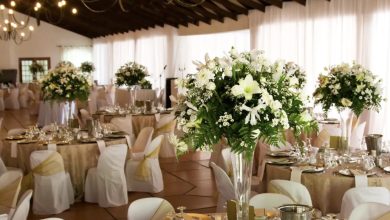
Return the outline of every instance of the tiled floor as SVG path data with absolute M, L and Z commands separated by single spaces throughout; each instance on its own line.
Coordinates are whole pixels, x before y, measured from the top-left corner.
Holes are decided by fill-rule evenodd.
M 126 219 L 128 206 L 133 201 L 140 198 L 149 197 L 160 197 L 169 201 L 174 207 L 185 206 L 189 212 L 208 213 L 215 212 L 216 206 L 216 189 L 212 172 L 208 165 L 207 159 L 209 155 L 206 153 L 199 153 L 199 152 L 184 156 L 179 161 L 172 159 L 160 160 L 161 168 L 163 172 L 164 184 L 164 191 L 155 194 L 130 192 L 128 193 L 129 199 L 129 203 L 124 206 L 112 208 L 100 208 L 98 205 L 81 202 L 73 204 L 70 209 L 60 214 L 51 217 L 58 217 L 68 220 L 101 220 Z M 0 134 L 2 138 L 5 137 L 6 133 L 9 129 L 20 127 L 26 127 L 35 124 L 36 120 L 36 116 L 30 116 L 27 110 L 19 110 L 15 111 L 8 111 L 0 112 L 0 117 L 4 117 L 3 125 Z M 50 216 L 38 216 L 30 214 L 29 219 L 40 219 Z

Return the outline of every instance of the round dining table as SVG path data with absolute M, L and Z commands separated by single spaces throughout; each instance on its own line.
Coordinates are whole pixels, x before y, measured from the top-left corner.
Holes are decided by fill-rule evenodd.
M 340 211 L 343 195 L 349 189 L 355 187 L 355 178 L 352 176 L 341 175 L 338 171 L 346 167 L 342 165 L 331 169 L 327 169 L 323 172 L 315 173 L 302 173 L 301 178 L 301 183 L 306 186 L 311 196 L 313 207 L 318 208 L 323 213 L 339 213 Z M 278 179 L 290 180 L 291 176 L 291 170 L 290 166 L 285 166 L 270 164 L 266 164 L 263 180 L 259 186 L 257 191 L 264 192 L 268 191 L 268 184 L 271 180 Z M 380 168 L 376 167 L 373 171 L 374 175 L 368 177 L 368 186 L 380 186 L 385 187 L 390 190 L 390 174 L 385 172 Z
M 70 174 L 71 179 L 74 190 L 76 201 L 81 201 L 84 193 L 84 185 L 88 169 L 96 167 L 100 153 L 99 148 L 96 142 L 83 143 L 75 141 L 69 144 L 65 144 L 57 145 L 57 152 L 63 157 L 65 171 Z M 42 150 L 47 150 L 48 146 L 40 143 L 18 144 L 16 146 L 16 152 L 12 153 L 12 141 L 3 140 L 3 146 L 1 150 L 1 156 L 6 166 L 21 168 L 24 174 L 28 174 L 31 170 L 30 163 L 30 156 L 33 151 Z M 117 138 L 113 139 L 104 139 L 106 147 L 118 144 L 127 144 L 126 138 Z M 127 159 L 130 159 L 130 152 L 128 152 Z

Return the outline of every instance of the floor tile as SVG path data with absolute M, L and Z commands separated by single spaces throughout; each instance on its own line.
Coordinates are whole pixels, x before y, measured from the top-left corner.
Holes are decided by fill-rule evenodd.
M 211 169 L 202 169 L 198 170 L 192 170 L 175 172 L 175 176 L 176 176 L 182 179 L 190 182 L 198 180 L 211 180 L 214 178 L 212 173 Z
M 185 194 L 188 195 L 207 196 L 217 196 L 217 190 L 216 186 L 213 181 L 207 180 L 202 180 L 204 181 L 198 180 L 200 181 L 192 181 L 191 184 L 195 185 L 195 188 L 187 193 Z
M 181 195 L 185 194 L 195 188 L 195 186 L 187 182 L 183 181 L 176 181 L 178 182 L 167 183 L 169 184 L 164 184 L 164 190 L 161 192 L 153 194 L 154 196 L 163 197 L 177 195 Z
M 179 206 L 184 206 L 189 210 L 201 209 L 206 208 L 211 208 L 216 207 L 217 201 L 217 199 L 212 197 L 193 196 L 189 195 L 181 195 L 179 196 L 175 196 L 163 197 L 167 200 L 176 208 Z

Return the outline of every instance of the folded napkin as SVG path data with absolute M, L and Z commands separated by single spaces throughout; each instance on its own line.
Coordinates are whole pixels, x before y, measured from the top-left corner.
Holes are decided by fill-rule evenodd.
M 49 143 L 47 146 L 48 150 L 55 151 L 57 151 L 57 145 L 54 143 Z
M 101 155 L 103 153 L 106 147 L 106 145 L 104 141 L 105 140 L 97 140 L 97 144 Z
M 350 169 L 350 172 L 354 175 L 355 181 L 355 187 L 367 187 L 368 185 L 368 179 L 366 174 L 362 171 L 358 170 Z
M 12 141 L 11 144 L 11 158 L 17 158 L 17 143 L 16 141 Z
M 290 180 L 296 182 L 301 183 L 301 177 L 303 170 L 298 167 L 291 167 L 291 171 L 292 169 L 291 173 Z

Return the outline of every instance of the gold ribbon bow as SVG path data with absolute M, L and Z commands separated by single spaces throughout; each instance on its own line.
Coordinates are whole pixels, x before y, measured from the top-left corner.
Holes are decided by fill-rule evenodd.
M 155 137 L 159 136 L 161 134 L 165 133 L 169 133 L 173 131 L 174 131 L 176 124 L 176 120 L 173 120 L 168 123 L 160 127 L 161 128 L 156 128 L 154 134 Z
M 141 162 L 139 164 L 137 168 L 136 174 L 136 178 L 141 181 L 145 181 L 149 179 L 151 174 L 150 175 L 150 170 L 149 166 L 148 159 L 156 158 L 158 157 L 161 144 L 161 140 L 158 146 L 158 147 L 147 155 L 145 155 Z
M 19 193 L 21 188 L 21 184 L 22 178 L 21 176 L 14 181 L 0 190 L 0 206 L 2 206 L 10 208 L 15 208 L 17 203 L 17 199 L 18 197 L 14 195 L 20 194 Z
M 159 220 L 164 219 L 167 215 L 168 213 L 173 212 L 174 212 L 174 210 L 171 204 L 168 202 L 164 200 L 163 200 L 158 208 L 152 217 L 151 220 Z
M 39 165 L 34 168 L 25 176 L 24 177 L 22 183 L 22 192 L 23 192 L 29 189 L 33 189 L 33 174 L 37 174 L 41 176 L 50 176 L 63 171 L 65 170 L 63 165 L 62 158 L 60 154 L 56 152 L 55 152 L 49 156 L 46 160 L 42 161 Z

